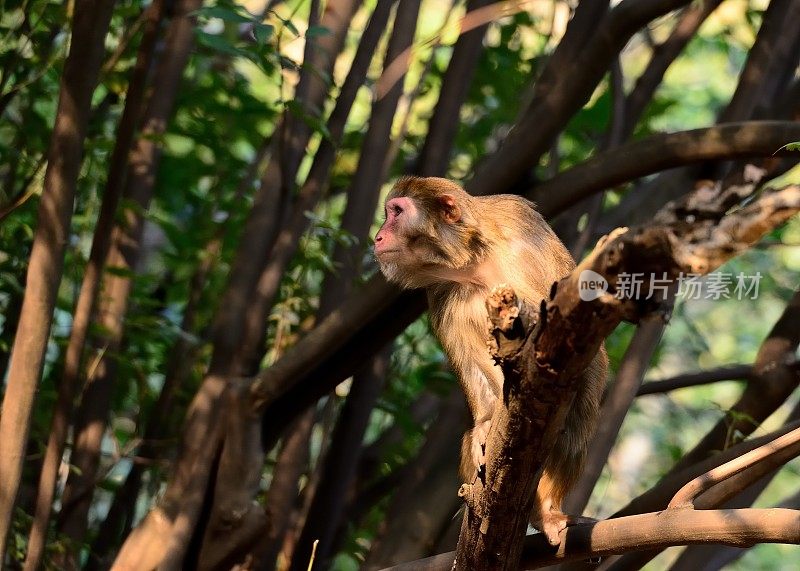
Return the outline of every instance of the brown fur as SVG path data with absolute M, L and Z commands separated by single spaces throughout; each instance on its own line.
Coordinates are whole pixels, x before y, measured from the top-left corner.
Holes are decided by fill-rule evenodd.
M 408 177 L 400 180 L 387 197 L 387 220 L 376 237 L 376 255 L 387 278 L 406 287 L 426 287 L 431 324 L 458 375 L 470 406 L 475 426 L 465 436 L 462 450 L 461 475 L 467 481 L 472 480 L 483 457 L 483 447 L 496 400 L 502 397 L 502 372 L 493 362 L 487 350 L 487 317 L 485 301 L 491 289 L 502 282 L 510 285 L 524 302 L 535 307 L 548 296 L 552 284 L 574 269 L 574 261 L 531 202 L 514 195 L 472 197 L 456 184 L 445 179 Z M 586 372 L 566 419 L 564 430 L 547 460 L 537 493 L 536 507 L 532 515 L 533 523 L 546 534 L 551 543 L 558 543 L 558 531 L 566 525 L 566 518 L 560 511 L 561 502 L 580 474 L 595 424 L 607 368 L 606 352 L 602 348 Z

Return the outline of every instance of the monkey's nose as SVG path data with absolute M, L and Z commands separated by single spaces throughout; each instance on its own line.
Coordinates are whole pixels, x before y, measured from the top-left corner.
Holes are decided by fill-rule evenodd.
M 383 239 L 383 238 L 381 234 L 377 234 L 375 237 L 374 241 L 377 243 L 382 241 Z

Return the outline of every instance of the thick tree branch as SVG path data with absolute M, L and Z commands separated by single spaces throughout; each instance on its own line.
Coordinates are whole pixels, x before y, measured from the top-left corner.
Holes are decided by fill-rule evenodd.
M 723 124 L 711 127 L 674 133 L 660 134 L 632 142 L 598 155 L 533 188 L 527 195 L 537 204 L 540 211 L 547 217 L 568 207 L 598 191 L 667 169 L 685 164 L 715 159 L 729 159 L 751 156 L 772 156 L 782 146 L 789 142 L 800 140 L 800 123 L 793 121 L 751 121 L 740 123 Z
M 526 537 L 523 554 L 519 568 L 532 569 L 560 563 L 657 547 L 661 549 L 677 545 L 715 543 L 747 548 L 758 543 L 800 543 L 800 512 L 794 509 L 772 508 L 767 509 L 713 510 L 704 511 L 686 510 L 671 510 L 571 526 L 562 533 L 562 541 L 555 552 L 540 533 Z M 383 571 L 447 571 L 451 569 L 455 551 L 389 568 Z

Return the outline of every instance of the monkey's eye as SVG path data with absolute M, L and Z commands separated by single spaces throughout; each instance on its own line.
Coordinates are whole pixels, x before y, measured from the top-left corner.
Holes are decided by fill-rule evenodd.
M 392 206 L 392 210 L 395 216 L 396 216 L 400 215 L 403 211 L 403 208 L 400 206 L 395 204 L 395 205 Z

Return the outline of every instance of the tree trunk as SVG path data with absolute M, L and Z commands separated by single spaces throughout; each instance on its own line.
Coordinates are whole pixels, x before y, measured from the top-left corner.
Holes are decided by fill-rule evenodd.
M 211 374 L 245 375 L 254 373 L 244 361 L 243 347 L 254 342 L 245 337 L 251 302 L 256 298 L 259 279 L 276 238 L 276 234 L 289 193 L 294 187 L 299 162 L 311 134 L 310 128 L 301 121 L 289 121 L 290 112 L 286 111 L 278 125 L 272 152 L 252 208 L 245 223 L 227 287 L 214 320 L 213 335 L 214 350 L 209 370 Z M 331 32 L 317 39 L 318 49 L 311 49 L 311 43 L 306 53 L 313 59 L 304 62 L 306 72 L 302 74 L 297 92 L 306 95 L 299 102 L 311 116 L 319 116 L 328 89 L 321 76 L 331 76 L 336 57 L 340 52 L 351 20 L 359 5 L 357 0 L 334 0 L 327 3 L 320 24 Z M 265 327 L 263 318 L 258 326 Z M 291 125 L 292 131 L 287 131 L 287 125 Z
M 261 549 L 257 549 L 259 563 L 257 568 L 266 571 L 276 569 L 277 559 L 282 547 L 285 535 L 290 525 L 290 515 L 297 502 L 299 481 L 301 477 L 309 469 L 309 440 L 311 436 L 315 418 L 315 410 L 311 408 L 301 415 L 290 427 L 277 457 L 273 473 L 273 478 L 267 494 L 265 509 L 267 514 L 268 526 L 267 536 Z
M 23 305 L 8 372 L 6 393 L 3 402 L 3 413 L 0 417 L 0 561 L 5 555 L 5 547 L 20 481 L 32 410 L 44 362 L 58 287 L 62 276 L 64 254 L 67 242 L 91 101 L 104 52 L 104 39 L 109 25 L 114 2 L 107 0 L 76 0 L 72 25 L 72 41 L 62 77 L 56 121 L 48 153 L 49 160 L 38 212 L 36 230 L 28 268 Z
M 417 457 L 410 460 L 413 469 L 409 470 L 391 500 L 383 523 L 364 563 L 364 569 L 379 569 L 428 556 L 444 530 L 457 513 L 462 502 L 457 493 L 460 480 L 457 469 L 461 447 L 461 437 L 469 422 L 469 414 L 461 390 L 456 388 L 446 397 L 436 421 L 432 424 Z
M 647 317 L 640 322 L 622 360 L 615 380 L 603 402 L 599 418 L 604 419 L 598 425 L 595 436 L 586 458 L 583 472 L 574 487 L 565 500 L 563 507 L 564 513 L 577 516 L 583 512 L 615 442 L 621 426 L 637 392 L 666 325 L 661 315 Z
M 339 146 L 343 137 L 346 122 L 359 89 L 363 84 L 378 44 L 386 26 L 394 0 L 379 0 L 364 31 L 348 74 L 340 89 L 335 106 L 328 119 L 327 126 L 329 137 L 322 139 L 315 155 L 309 174 L 290 207 L 276 238 L 268 260 L 260 276 L 249 305 L 246 320 L 245 341 L 239 349 L 243 371 L 255 371 L 263 356 L 266 333 L 265 325 L 270 310 L 273 306 L 286 268 L 297 251 L 301 236 L 309 227 L 310 221 L 306 213 L 313 210 L 322 196 Z
M 294 552 L 290 571 L 301 571 L 306 569 L 313 542 L 318 541 L 315 560 L 324 568 L 328 566 L 333 555 L 331 549 L 336 532 L 344 510 L 348 490 L 355 476 L 364 436 L 371 413 L 381 392 L 388 369 L 389 352 L 384 350 L 382 354 L 368 362 L 364 368 L 354 376 L 349 395 L 339 416 L 327 454 L 321 480 L 322 486 L 318 488 L 310 507 L 306 522 Z
M 450 154 L 460 123 L 460 111 L 475 72 L 483 47 L 483 40 L 489 22 L 460 35 L 453 49 L 453 54 L 442 82 L 441 92 L 428 128 L 428 135 L 425 140 L 416 171 L 421 176 L 444 176 L 448 169 Z M 469 0 L 466 5 L 467 17 L 474 11 L 491 4 L 491 0 Z
M 347 205 L 340 225 L 355 237 L 357 243 L 347 246 L 337 244 L 333 256 L 334 263 L 338 268 L 339 279 L 331 275 L 325 280 L 321 293 L 319 314 L 323 319 L 342 301 L 351 290 L 354 276 L 360 275 L 361 267 L 359 262 L 365 247 L 365 242 L 376 211 L 381 183 L 384 177 L 383 164 L 391 142 L 391 129 L 398 102 L 403 90 L 403 82 L 408 65 L 409 49 L 413 41 L 420 4 L 419 0 L 406 0 L 398 4 L 394 25 L 384 61 L 382 78 L 387 77 L 390 66 L 401 64 L 400 72 L 391 78 L 394 82 L 386 94 L 377 94 L 378 99 L 374 103 L 357 168 L 347 195 Z
M 209 245 L 192 279 L 188 298 L 181 323 L 181 332 L 172 348 L 165 372 L 163 385 L 157 401 L 147 417 L 141 446 L 137 454 L 146 461 L 134 463 L 123 484 L 116 493 L 107 515 L 93 543 L 89 560 L 86 565 L 87 571 L 107 568 L 110 561 L 104 561 L 120 537 L 125 537 L 130 530 L 143 476 L 149 466 L 169 455 L 162 443 L 179 425 L 175 420 L 174 407 L 177 393 L 184 384 L 191 370 L 191 364 L 196 357 L 197 344 L 189 338 L 187 334 L 194 334 L 196 327 L 196 313 L 201 302 L 209 273 L 219 254 L 220 241 L 215 239 Z
M 163 0 L 157 0 L 146 9 L 145 29 L 127 94 L 125 107 L 118 130 L 91 250 L 73 317 L 72 329 L 67 347 L 64 366 L 41 472 L 35 513 L 29 539 L 25 565 L 27 571 L 38 569 L 43 555 L 57 477 L 73 409 L 73 404 L 78 388 L 81 360 L 92 317 L 103 265 L 109 250 L 114 218 L 122 193 L 123 182 L 127 173 L 128 155 L 141 115 L 145 98 L 145 90 L 163 14 Z
M 122 270 L 121 274 L 106 274 L 103 281 L 103 302 L 100 307 L 98 318 L 107 336 L 98 342 L 103 354 L 96 367 L 93 379 L 88 379 L 76 417 L 73 455 L 70 462 L 78 469 L 70 472 L 64 491 L 58 525 L 59 530 L 78 544 L 82 542 L 86 532 L 87 516 L 93 495 L 99 461 L 101 444 L 106 428 L 116 371 L 116 355 L 120 348 L 124 330 L 123 323 L 132 286 L 131 275 L 138 260 L 143 222 L 143 213 L 148 209 L 152 196 L 161 153 L 159 138 L 165 131 L 191 50 L 194 37 L 194 13 L 200 6 L 200 0 L 182 0 L 167 32 L 164 53 L 153 82 L 158 88 L 152 95 L 142 120 L 142 132 L 130 155 L 130 171 L 124 191 L 124 197 L 135 205 L 124 210 L 124 222 L 116 225 L 113 231 L 111 247 L 106 260 L 106 267 Z

